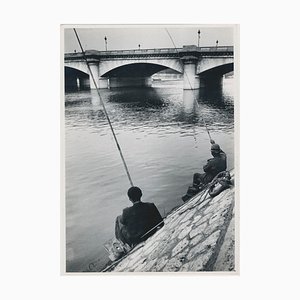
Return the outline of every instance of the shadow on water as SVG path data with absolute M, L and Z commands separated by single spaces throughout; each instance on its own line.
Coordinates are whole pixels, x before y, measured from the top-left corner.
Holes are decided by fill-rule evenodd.
M 137 124 L 143 125 L 147 127 L 160 127 L 177 124 L 177 126 L 185 126 L 197 124 L 201 127 L 204 125 L 203 118 L 208 125 L 216 123 L 216 119 L 220 119 L 222 123 L 227 124 L 232 122 L 234 107 L 232 97 L 225 95 L 222 89 L 190 90 L 183 90 L 177 87 L 164 89 L 154 88 L 119 88 L 108 90 L 100 90 L 100 94 L 105 105 L 112 122 L 118 126 L 128 125 L 136 127 Z M 102 126 L 106 121 L 105 115 L 96 89 L 77 93 L 69 93 L 66 101 L 66 105 L 74 109 L 66 111 L 66 115 L 74 113 L 86 116 L 85 121 L 92 120 L 91 126 L 96 127 Z
M 119 88 L 115 89 L 101 91 L 101 96 L 111 119 L 114 123 L 131 126 L 131 125 L 135 126 L 138 122 L 141 125 L 150 126 L 151 124 L 156 127 L 162 123 L 170 122 L 173 119 L 171 115 L 174 109 L 170 108 L 173 105 L 178 105 L 171 102 L 175 95 L 171 97 L 163 91 L 157 90 L 153 88 Z M 91 91 L 91 109 L 88 118 L 94 120 L 99 117 L 98 122 L 104 117 L 104 115 L 102 106 L 96 91 Z
M 211 107 L 212 108 L 224 108 L 228 107 L 228 106 L 233 108 L 233 97 L 229 96 L 228 95 L 227 97 L 222 88 L 217 88 L 213 89 L 200 89 L 199 91 L 199 95 L 198 102 L 201 103 L 205 104 Z
M 107 100 L 109 102 L 118 103 L 133 104 L 137 107 L 161 107 L 166 105 L 166 102 L 156 89 L 152 88 L 137 88 L 133 89 L 127 88 L 123 88 L 121 89 L 112 89 Z
M 199 106 L 199 112 L 205 120 L 208 125 L 212 126 L 212 128 L 218 128 L 230 124 L 233 126 L 234 112 L 234 100 L 233 96 L 226 93 L 222 87 L 218 87 L 211 89 L 200 89 L 199 92 L 198 102 Z
M 199 121 L 198 109 L 196 103 L 196 102 L 198 98 L 198 91 L 196 90 L 183 90 L 181 98 L 181 106 L 177 113 L 174 116 L 174 120 L 181 123 L 186 124 L 191 124 L 189 125 L 197 124 Z

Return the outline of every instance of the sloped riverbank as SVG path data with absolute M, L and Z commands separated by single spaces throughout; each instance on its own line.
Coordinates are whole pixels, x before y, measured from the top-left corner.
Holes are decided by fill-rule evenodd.
M 235 271 L 235 227 L 234 220 L 235 188 L 231 187 L 212 199 L 206 192 L 200 193 L 183 205 L 175 210 L 165 218 L 165 226 L 146 241 L 137 246 L 125 257 L 119 261 L 103 270 L 105 272 L 188 272 L 211 271 Z

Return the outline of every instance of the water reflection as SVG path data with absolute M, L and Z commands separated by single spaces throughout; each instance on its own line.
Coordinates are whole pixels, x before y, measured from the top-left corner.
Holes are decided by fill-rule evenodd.
M 135 88 L 133 93 L 132 89 L 128 88 L 121 89 L 111 89 L 107 101 L 117 103 L 123 103 L 134 104 L 135 106 L 150 107 L 148 106 L 155 107 L 159 107 L 164 106 L 165 102 L 162 96 L 159 92 L 159 90 L 152 88 L 148 87 L 150 88 Z
M 121 129 L 124 125 L 136 129 L 150 130 L 158 127 L 177 126 L 182 126 L 199 124 L 200 127 L 204 126 L 203 117 L 208 125 L 228 124 L 232 123 L 234 109 L 232 96 L 227 96 L 222 93 L 222 90 L 205 91 L 199 90 L 165 89 L 143 88 L 121 88 L 123 89 L 101 90 L 100 94 L 110 118 L 116 128 Z M 78 118 L 77 127 L 84 120 L 90 127 L 99 128 L 106 124 L 106 118 L 96 90 L 80 92 L 79 99 L 73 93 L 67 96 L 66 106 L 74 108 L 66 110 L 66 115 L 72 114 L 74 118 Z M 90 102 L 90 106 L 86 105 Z M 86 108 L 82 109 L 83 105 Z
M 213 89 L 209 89 L 201 88 L 199 91 L 199 102 L 209 106 L 213 108 L 228 108 L 228 107 L 233 109 L 233 99 L 232 90 L 229 94 L 225 87 L 216 87 Z
M 197 108 L 196 104 L 196 100 L 197 102 L 199 98 L 199 89 L 195 90 L 183 90 L 183 102 L 184 112 L 187 114 L 194 113 Z

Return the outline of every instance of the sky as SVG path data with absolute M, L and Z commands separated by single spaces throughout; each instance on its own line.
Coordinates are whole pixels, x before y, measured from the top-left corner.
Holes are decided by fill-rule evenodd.
M 171 36 L 176 47 L 180 48 L 184 45 L 198 45 L 198 30 L 200 30 L 200 46 L 215 46 L 218 39 L 218 46 L 232 46 L 234 43 L 234 28 L 231 26 L 214 25 L 209 26 L 197 25 L 189 26 L 183 25 L 149 26 L 136 26 L 122 25 L 115 26 L 111 25 L 94 28 L 90 26 L 76 28 L 78 34 L 84 49 L 85 50 L 96 50 L 105 51 L 105 42 L 104 37 L 107 36 L 107 50 L 117 50 L 138 49 L 138 45 L 141 44 L 141 49 L 158 48 L 175 48 L 170 37 Z M 80 49 L 73 30 L 71 26 L 64 29 L 65 53 L 79 51 Z M 170 35 L 167 34 L 166 27 Z

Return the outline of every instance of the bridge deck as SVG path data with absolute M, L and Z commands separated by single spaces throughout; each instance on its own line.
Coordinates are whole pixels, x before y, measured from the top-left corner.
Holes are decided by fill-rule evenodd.
M 92 58 L 99 58 L 97 59 L 106 58 L 111 58 L 122 57 L 135 56 L 133 57 L 142 56 L 151 56 L 155 57 L 159 56 L 164 57 L 179 57 L 180 53 L 188 52 L 192 52 L 200 56 L 212 56 L 227 55 L 232 56 L 234 50 L 233 46 L 204 47 L 188 46 L 189 47 L 177 48 L 178 49 L 172 48 L 142 49 L 122 50 L 101 51 L 95 50 L 89 50 L 85 51 L 86 56 Z M 81 52 L 73 53 L 65 53 L 65 60 L 70 60 L 81 59 L 83 56 Z

